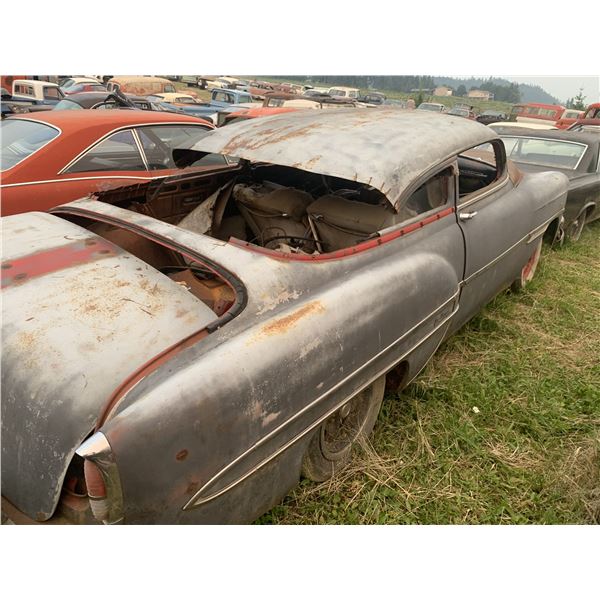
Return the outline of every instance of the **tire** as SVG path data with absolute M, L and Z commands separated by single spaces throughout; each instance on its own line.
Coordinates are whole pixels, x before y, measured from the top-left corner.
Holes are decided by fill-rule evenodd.
M 360 440 L 366 439 L 372 431 L 378 416 L 384 395 L 386 378 L 382 376 L 352 398 L 318 427 L 311 440 L 302 462 L 302 475 L 306 478 L 316 482 L 326 481 L 336 474 L 349 462 L 353 444 Z
M 572 242 L 576 242 L 580 239 L 586 220 L 586 211 L 582 211 L 578 216 L 569 226 L 567 231 L 567 235 L 568 239 Z
M 514 281 L 511 287 L 513 292 L 518 292 L 524 289 L 534 277 L 540 258 L 543 239 L 541 237 L 535 244 L 534 250 L 527 262 L 523 267 L 520 274 L 520 277 Z

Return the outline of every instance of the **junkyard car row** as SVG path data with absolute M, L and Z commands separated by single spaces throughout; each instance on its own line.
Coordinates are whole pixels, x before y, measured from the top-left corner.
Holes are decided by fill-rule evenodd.
M 595 131 L 575 132 L 493 129 L 468 117 L 445 114 L 436 107 L 411 110 L 384 104 L 361 106 L 355 88 L 340 88 L 347 97 L 331 102 L 315 95 L 305 99 L 319 110 L 282 103 L 231 111 L 229 124 L 159 110 L 68 110 L 14 115 L 2 122 L 2 212 L 3 247 L 2 442 L 2 512 L 14 522 L 85 523 L 249 523 L 271 508 L 304 476 L 318 482 L 332 477 L 349 461 L 353 446 L 373 430 L 386 389 L 399 391 L 419 374 L 439 346 L 504 288 L 522 289 L 534 276 L 543 240 L 577 239 L 584 224 L 599 216 L 600 135 Z M 228 90 L 225 78 L 214 83 L 213 94 Z M 111 103 L 129 102 L 118 88 Z M 173 91 L 153 90 L 164 101 Z

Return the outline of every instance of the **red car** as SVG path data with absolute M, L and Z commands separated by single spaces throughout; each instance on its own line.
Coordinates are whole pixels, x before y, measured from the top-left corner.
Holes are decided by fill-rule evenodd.
M 189 148 L 215 126 L 204 121 L 187 115 L 137 110 L 86 110 L 82 111 L 51 111 L 12 117 L 2 121 L 0 125 L 1 153 L 1 214 L 8 215 L 37 210 L 42 211 L 101 190 L 157 179 L 179 172 L 171 152 L 175 148 Z M 227 159 L 209 156 L 193 165 L 200 167 L 218 164 L 228 165 Z

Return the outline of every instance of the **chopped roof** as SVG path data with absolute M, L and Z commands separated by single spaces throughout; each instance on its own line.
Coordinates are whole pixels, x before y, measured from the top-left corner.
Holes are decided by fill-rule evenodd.
M 384 193 L 393 205 L 397 206 L 402 193 L 415 178 L 453 154 L 498 137 L 495 132 L 482 124 L 459 117 L 393 108 L 359 108 L 355 110 L 301 111 L 242 121 L 211 132 L 195 145 L 193 149 L 205 152 L 226 154 L 251 161 L 272 163 L 357 181 L 370 185 Z

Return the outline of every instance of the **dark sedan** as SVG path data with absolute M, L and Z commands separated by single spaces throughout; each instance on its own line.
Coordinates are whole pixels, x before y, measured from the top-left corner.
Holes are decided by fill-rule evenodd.
M 569 179 L 569 190 L 565 213 L 566 234 L 573 242 L 578 240 L 585 224 L 600 217 L 600 133 L 589 131 L 580 132 L 560 130 L 526 130 L 518 131 L 514 128 L 507 128 L 500 131 L 506 149 L 507 157 L 517 163 L 521 170 L 528 172 L 537 172 L 555 170 L 566 174 Z
M 92 109 L 136 108 L 146 110 L 152 110 L 151 103 L 143 97 L 134 96 L 105 91 L 103 92 L 88 92 L 74 93 L 63 99 L 54 107 L 54 110 L 69 110 Z
M 476 120 L 481 123 L 487 125 L 498 122 L 508 120 L 508 115 L 503 112 L 492 110 L 486 110 L 476 117 Z

